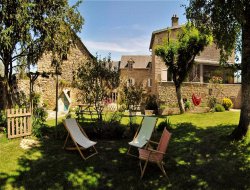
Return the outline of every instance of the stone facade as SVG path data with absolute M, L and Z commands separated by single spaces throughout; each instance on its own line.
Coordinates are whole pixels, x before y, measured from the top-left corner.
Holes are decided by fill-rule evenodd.
M 58 76 L 59 88 L 58 103 L 64 102 L 63 97 L 63 90 L 66 91 L 71 100 L 69 107 L 73 106 L 81 102 L 82 98 L 81 91 L 75 88 L 72 88 L 73 76 L 77 71 L 80 65 L 86 63 L 86 61 L 93 59 L 93 56 L 84 45 L 78 37 L 74 45 L 72 45 L 67 56 L 67 59 L 64 60 L 62 66 L 62 74 Z M 41 94 L 41 103 L 48 105 L 48 109 L 55 110 L 56 104 L 56 75 L 50 75 L 49 78 L 44 78 L 39 76 L 35 82 L 34 89 L 35 92 Z M 40 72 L 55 72 L 55 68 L 51 67 L 51 54 L 46 52 L 38 62 L 37 69 Z M 20 80 L 18 87 L 19 89 L 25 91 L 26 94 L 29 94 L 29 80 Z M 62 104 L 58 106 L 63 108 Z
M 128 84 L 129 80 L 133 84 L 142 85 L 144 90 L 148 93 L 151 93 L 152 91 L 151 89 L 153 76 L 151 64 L 151 56 L 143 55 L 144 56 L 136 55 L 128 55 L 126 56 L 122 56 L 120 64 L 120 74 L 121 80 L 127 82 Z
M 156 56 L 154 51 L 157 45 L 161 44 L 168 39 L 175 40 L 183 25 L 178 25 L 178 18 L 175 14 L 172 18 L 172 26 L 167 28 L 155 31 L 152 34 L 150 45 L 150 49 L 152 52 L 152 72 L 154 76 L 152 86 L 152 92 L 159 97 L 159 101 L 170 106 L 177 104 L 175 88 L 171 78 L 171 73 L 168 73 L 167 67 L 160 57 Z M 213 42 L 212 44 L 206 47 L 195 59 L 196 64 L 193 69 L 190 73 L 186 81 L 183 85 L 182 90 L 183 98 L 187 98 L 192 96 L 193 91 L 198 92 L 201 96 L 205 104 L 208 97 L 209 83 L 208 85 L 209 80 L 219 72 L 220 51 Z M 221 96 L 217 98 L 230 97 L 234 102 L 235 108 L 239 108 L 241 100 L 240 97 L 240 85 L 222 85 L 225 93 L 220 95 Z M 227 73 L 223 71 L 219 76 L 223 77 L 223 81 L 226 83 L 234 83 L 233 79 L 234 77 L 232 72 Z M 234 54 L 228 59 L 229 63 L 234 63 Z M 194 84 L 196 85 L 189 85 Z
M 241 106 L 241 85 L 239 84 L 220 84 L 216 85 L 196 83 L 192 83 L 186 82 L 187 83 L 183 83 L 182 90 L 182 96 L 188 100 L 192 102 L 192 98 L 191 98 L 193 93 L 198 96 L 202 98 L 202 104 L 203 106 L 207 106 L 207 101 L 208 103 L 209 96 L 213 96 L 217 98 L 218 102 L 219 101 L 226 97 L 231 99 L 233 101 L 234 107 L 232 108 L 237 108 L 238 110 Z M 176 94 L 175 87 L 173 82 L 160 82 L 158 87 L 159 91 L 158 96 L 160 103 L 166 105 L 170 107 L 178 107 L 177 99 Z

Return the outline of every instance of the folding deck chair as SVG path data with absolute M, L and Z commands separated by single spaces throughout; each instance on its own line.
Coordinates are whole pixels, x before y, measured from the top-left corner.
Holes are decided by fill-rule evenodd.
M 93 156 L 98 153 L 94 145 L 97 143 L 89 139 L 84 131 L 79 125 L 76 120 L 76 119 L 71 118 L 69 119 L 65 119 L 63 123 L 68 132 L 68 134 L 65 141 L 64 146 L 63 148 L 67 150 L 78 150 L 82 158 L 85 160 Z M 94 152 L 88 156 L 86 157 L 84 156 L 83 151 L 83 150 L 90 149 L 88 148 L 93 148 Z M 69 136 L 70 136 L 75 146 L 71 147 L 68 147 L 66 146 L 68 141 Z
M 141 148 L 146 145 L 146 144 L 150 139 L 158 118 L 156 117 L 145 116 L 143 119 L 141 126 L 138 129 L 132 141 L 130 142 L 129 143 L 129 148 L 127 154 L 131 156 L 138 157 L 133 154 L 130 153 L 131 146 L 139 148 Z
M 148 162 L 156 163 L 166 177 L 168 178 L 163 165 L 163 158 L 167 149 L 169 142 L 169 141 L 171 137 L 171 133 L 168 132 L 166 128 L 164 128 L 164 130 L 160 139 L 159 143 L 157 142 L 151 141 L 149 140 L 147 145 L 146 145 L 145 149 L 139 149 L 140 168 L 141 172 L 141 180 L 145 172 Z M 153 143 L 158 145 L 156 150 L 151 148 Z M 141 162 L 144 161 L 145 161 L 143 168 Z

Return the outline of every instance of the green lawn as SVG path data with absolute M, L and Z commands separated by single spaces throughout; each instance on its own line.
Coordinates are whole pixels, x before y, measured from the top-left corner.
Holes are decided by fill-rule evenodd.
M 230 133 L 237 124 L 239 117 L 239 112 L 224 112 L 222 113 L 190 114 L 169 116 L 171 123 L 175 125 L 171 128 L 172 136 L 165 159 L 166 165 L 166 170 L 170 179 L 170 183 L 164 178 L 159 169 L 154 165 L 149 165 L 142 181 L 139 177 L 140 172 L 137 158 L 126 156 L 126 151 L 128 147 L 127 142 L 132 139 L 110 140 L 98 140 L 97 147 L 99 154 L 84 162 L 78 153 L 66 151 L 62 149 L 64 139 L 56 139 L 51 136 L 41 139 L 41 146 L 25 151 L 19 147 L 20 139 L 8 140 L 2 134 L 0 138 L 0 189 L 111 189 L 149 189 L 244 189 L 250 189 L 250 146 L 240 142 L 231 142 L 228 137 Z M 157 139 L 160 134 L 155 133 L 152 138 Z M 127 123 L 127 119 L 123 118 L 122 122 Z

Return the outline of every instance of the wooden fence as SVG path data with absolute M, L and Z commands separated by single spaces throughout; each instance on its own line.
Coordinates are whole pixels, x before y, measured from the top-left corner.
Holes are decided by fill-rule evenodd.
M 32 127 L 31 124 L 31 113 L 30 109 L 23 108 L 25 109 L 7 109 L 7 118 L 8 134 L 8 138 L 13 138 L 26 136 L 31 134 Z

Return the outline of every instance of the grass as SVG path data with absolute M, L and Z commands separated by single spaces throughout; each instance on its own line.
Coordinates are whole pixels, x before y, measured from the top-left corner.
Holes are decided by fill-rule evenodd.
M 41 146 L 25 151 L 18 147 L 21 139 L 7 140 L 5 136 L 1 135 L 0 140 L 0 189 L 111 189 L 162 189 L 250 189 L 250 146 L 241 142 L 231 142 L 227 136 L 237 125 L 239 118 L 239 112 L 225 112 L 223 113 L 191 114 L 178 115 L 170 116 L 170 122 L 175 125 L 171 128 L 172 136 L 167 153 L 165 157 L 166 167 L 170 182 L 164 178 L 159 169 L 154 165 L 149 165 L 143 180 L 139 179 L 140 171 L 137 159 L 127 156 L 126 153 L 128 146 L 127 142 L 131 139 L 111 140 L 102 140 L 94 139 L 98 141 L 97 147 L 99 154 L 84 162 L 78 153 L 66 151 L 62 149 L 63 139 L 56 139 L 51 136 L 41 139 Z M 160 134 L 156 133 L 153 138 L 158 139 Z M 127 120 L 121 121 L 126 124 Z M 163 118 L 159 118 L 160 122 Z

